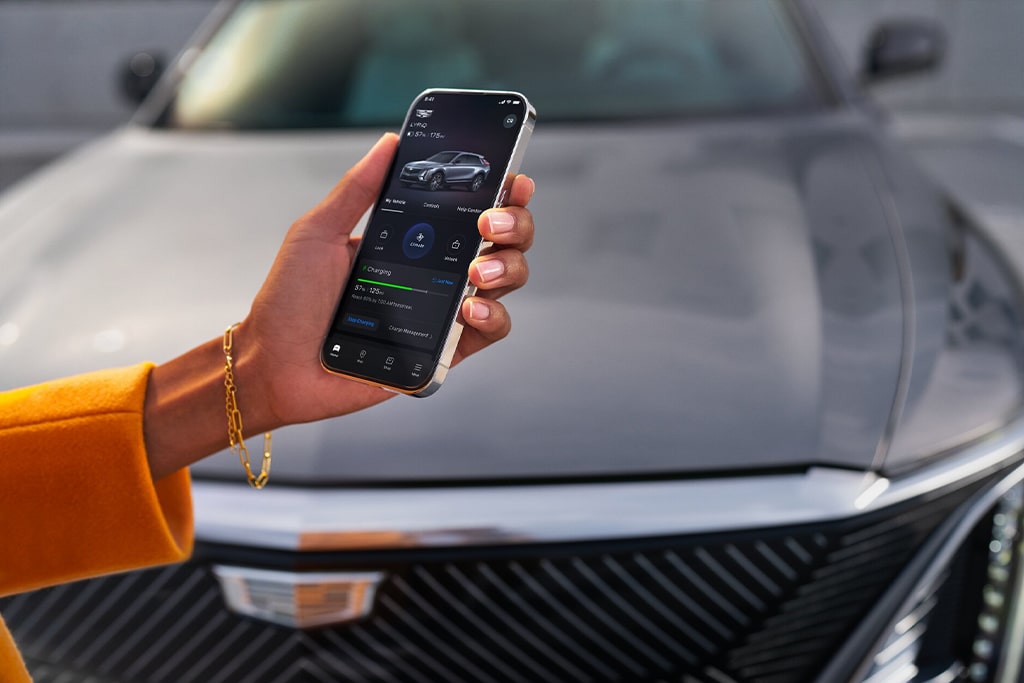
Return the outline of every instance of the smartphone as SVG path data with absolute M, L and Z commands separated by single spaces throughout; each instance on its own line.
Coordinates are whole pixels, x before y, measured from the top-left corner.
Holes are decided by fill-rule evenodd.
M 536 120 L 536 111 L 522 94 L 513 92 L 432 89 L 422 92 L 412 103 L 400 133 L 400 143 L 380 195 L 371 212 L 353 267 L 321 349 L 321 362 L 327 371 L 402 393 L 422 397 L 436 392 L 444 380 L 463 328 L 457 318 L 463 299 L 476 293 L 468 278 L 469 263 L 490 244 L 481 240 L 476 221 L 484 210 L 502 205 L 519 168 Z

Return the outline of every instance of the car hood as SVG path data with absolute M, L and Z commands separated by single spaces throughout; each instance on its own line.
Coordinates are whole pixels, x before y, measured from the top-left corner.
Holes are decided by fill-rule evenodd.
M 1021 180 L 1024 176 L 1024 115 L 944 112 L 902 113 L 894 115 L 890 127 L 910 150 L 916 160 L 977 224 L 996 243 L 1018 272 L 1024 272 L 1024 195 L 1021 191 Z
M 506 298 L 515 323 L 511 337 L 460 366 L 437 395 L 426 400 L 401 397 L 361 414 L 279 430 L 275 435 L 275 479 L 296 482 L 436 481 L 619 476 L 796 468 L 822 463 L 867 469 L 883 440 L 900 369 L 902 312 L 892 241 L 857 149 L 878 143 L 851 117 L 825 116 L 760 122 L 568 128 L 555 126 L 536 132 L 525 169 L 539 182 L 533 208 L 538 226 L 529 287 Z M 377 137 L 371 132 L 284 134 L 180 133 L 127 128 L 96 142 L 8 192 L 0 203 L 0 363 L 3 388 L 105 366 L 167 360 L 243 318 L 289 224 L 317 201 Z M 195 467 L 196 476 L 237 476 L 238 462 L 223 452 Z
M 405 168 L 412 169 L 418 169 L 433 168 L 445 165 L 439 162 L 429 161 L 424 160 L 422 161 L 411 162 L 405 165 Z

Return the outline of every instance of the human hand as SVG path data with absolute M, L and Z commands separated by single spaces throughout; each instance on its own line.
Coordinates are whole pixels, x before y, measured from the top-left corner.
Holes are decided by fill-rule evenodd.
M 358 242 L 350 233 L 378 195 L 397 145 L 397 136 L 388 133 L 342 179 L 324 200 L 292 225 L 248 316 L 235 332 L 236 370 L 247 425 L 258 431 L 345 414 L 373 405 L 394 395 L 385 390 L 329 374 L 320 366 L 320 347 L 348 275 Z M 506 308 L 496 299 L 524 285 L 529 275 L 524 253 L 532 243 L 534 228 L 531 213 L 525 208 L 535 187 L 527 176 L 515 178 L 506 208 L 485 211 L 477 222 L 482 236 L 495 245 L 472 263 L 468 273 L 479 294 L 464 301 L 459 319 L 466 324 L 454 357 L 455 364 L 507 335 L 512 325 Z
M 329 374 L 319 363 L 320 348 L 359 243 L 351 234 L 360 218 L 376 199 L 397 146 L 397 136 L 388 133 L 341 180 L 328 196 L 291 226 L 247 317 L 234 331 L 232 352 L 234 376 L 245 436 L 287 425 L 343 415 L 378 403 L 395 395 L 382 389 Z M 156 480 L 227 446 L 226 432 L 224 359 L 221 338 L 213 339 L 152 370 L 147 387 L 143 419 L 144 437 L 151 474 Z M 469 275 L 479 294 L 464 301 L 459 319 L 466 324 L 454 357 L 453 365 L 507 335 L 512 325 L 506 308 L 496 299 L 526 283 L 528 272 L 524 253 L 533 242 L 533 217 L 526 208 L 535 186 L 527 176 L 517 176 L 513 182 L 507 207 L 481 213 L 478 224 L 482 237 L 495 245 L 470 265 Z

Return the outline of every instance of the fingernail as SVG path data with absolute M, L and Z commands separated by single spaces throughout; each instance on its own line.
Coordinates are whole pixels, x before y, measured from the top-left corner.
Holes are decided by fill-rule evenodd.
M 503 262 L 497 259 L 489 259 L 477 263 L 476 268 L 481 281 L 488 282 L 499 277 L 504 273 L 505 269 Z
M 489 223 L 490 229 L 493 234 L 502 234 L 511 232 L 515 225 L 515 218 L 509 213 L 501 211 L 496 211 L 488 214 Z
M 481 321 L 488 319 L 491 313 L 490 307 L 485 304 L 475 300 L 471 300 L 469 304 L 469 317 L 474 320 Z
M 528 195 L 531 199 L 535 193 L 536 187 L 535 183 L 532 178 L 526 177 L 529 182 L 529 188 Z

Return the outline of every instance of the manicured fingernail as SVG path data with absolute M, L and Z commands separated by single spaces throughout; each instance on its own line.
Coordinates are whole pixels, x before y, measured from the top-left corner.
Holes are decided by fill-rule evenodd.
M 474 320 L 481 321 L 488 319 L 491 313 L 490 307 L 485 304 L 475 300 L 471 300 L 469 304 L 469 318 Z
M 526 179 L 529 183 L 528 197 L 532 197 L 535 193 L 536 187 L 535 183 L 532 178 L 527 177 Z
M 491 259 L 480 261 L 475 265 L 480 279 L 484 282 L 489 282 L 499 277 L 504 273 L 505 269 L 503 262 L 498 259 Z
M 490 229 L 493 234 L 504 234 L 512 231 L 515 225 L 515 218 L 509 213 L 501 211 L 496 211 L 488 214 L 489 223 Z

